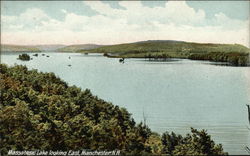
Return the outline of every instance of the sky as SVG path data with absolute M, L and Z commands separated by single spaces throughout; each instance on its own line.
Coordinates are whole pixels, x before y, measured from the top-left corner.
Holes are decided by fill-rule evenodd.
M 250 1 L 1 1 L 1 43 L 6 44 L 19 44 L 24 45 L 47 44 L 85 44 L 89 43 L 102 44 L 115 44 L 124 43 L 147 40 L 179 40 L 192 42 L 213 43 L 225 43 L 240 44 L 250 47 L 249 36 L 249 27 Z

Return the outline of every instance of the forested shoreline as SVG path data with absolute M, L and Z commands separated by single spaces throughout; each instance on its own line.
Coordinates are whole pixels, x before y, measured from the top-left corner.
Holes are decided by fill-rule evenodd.
M 224 62 L 229 64 L 227 65 L 238 66 L 250 66 L 250 49 L 242 45 L 238 44 L 227 44 L 205 43 L 200 43 L 180 41 L 170 40 L 150 40 L 146 41 L 136 42 L 130 43 L 110 45 L 84 44 L 65 46 L 67 45 L 55 46 L 53 50 L 55 52 L 62 52 L 83 53 L 87 54 L 92 53 L 98 53 L 102 54 L 107 57 L 116 58 L 143 58 L 147 59 L 151 61 L 164 61 L 170 58 L 186 59 L 197 60 L 203 60 L 217 62 Z M 39 52 L 46 51 L 45 47 L 54 46 L 50 45 L 29 46 L 11 45 L 1 45 L 1 51 L 10 52 Z M 39 50 L 43 48 L 45 50 Z
M 132 43 L 113 45 L 100 47 L 95 49 L 88 50 L 79 50 L 79 52 L 85 52 L 92 53 L 90 52 L 99 53 L 103 53 L 104 56 L 117 58 L 145 58 L 151 60 L 165 60 L 169 58 L 175 58 L 197 60 L 204 60 L 218 62 L 226 62 L 230 65 L 235 66 L 246 66 L 250 65 L 250 49 L 242 45 L 236 44 L 226 44 L 204 43 L 198 43 L 179 41 L 171 41 L 158 40 L 154 41 L 154 40 Z
M 144 123 L 136 123 L 129 112 L 125 108 L 121 108 L 103 100 L 93 95 L 89 89 L 83 90 L 75 86 L 70 86 L 59 78 L 53 73 L 43 73 L 36 70 L 28 70 L 27 66 L 17 65 L 10 67 L 4 64 L 0 64 L 0 97 L 1 101 L 0 108 L 0 123 L 1 127 L 0 132 L 0 151 L 3 156 L 10 150 L 80 150 L 84 149 L 97 150 L 121 150 L 121 154 L 126 155 L 142 155 L 146 154 L 153 155 L 226 155 L 227 153 L 223 151 L 222 145 L 215 143 L 205 130 L 198 131 L 198 130 L 191 128 L 191 132 L 185 136 L 167 132 L 160 134 L 154 132 Z

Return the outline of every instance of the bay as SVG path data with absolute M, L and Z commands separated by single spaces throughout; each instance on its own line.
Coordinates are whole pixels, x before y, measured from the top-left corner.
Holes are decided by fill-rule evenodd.
M 214 63 L 203 61 L 195 61 L 183 59 L 174 59 L 164 62 L 158 62 L 148 61 L 144 59 L 125 59 L 125 63 L 119 63 L 119 59 L 113 58 L 107 58 L 97 54 L 92 54 L 86 55 L 78 53 L 60 53 L 56 52 L 46 53 L 44 57 L 39 53 L 38 57 L 32 56 L 35 53 L 29 53 L 33 59 L 29 61 L 22 61 L 17 59 L 20 53 L 12 52 L 2 52 L 1 57 L 1 62 L 9 65 L 20 64 L 26 65 L 30 69 L 36 69 L 43 72 L 53 72 L 70 85 L 75 85 L 84 89 L 89 88 L 91 92 L 99 97 L 116 105 L 126 108 L 132 115 L 136 122 L 145 121 L 153 131 L 161 133 L 167 131 L 173 131 L 177 133 L 184 134 L 190 132 L 190 127 L 201 129 L 206 129 L 216 143 L 221 143 L 225 151 L 229 152 L 229 154 L 247 154 L 245 150 L 245 146 L 250 146 L 250 132 L 248 129 L 247 111 L 246 104 L 250 104 L 250 67 L 238 67 L 214 65 Z

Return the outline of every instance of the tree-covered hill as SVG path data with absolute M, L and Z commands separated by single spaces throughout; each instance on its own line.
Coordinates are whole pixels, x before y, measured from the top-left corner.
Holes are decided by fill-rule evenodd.
M 24 66 L 18 65 L 11 67 L 1 64 L 0 65 L 0 132 L 0 154 L 5 155 L 10 150 L 60 150 L 64 151 L 71 150 L 81 150 L 85 149 L 96 150 L 121 150 L 121 154 L 134 155 L 150 154 L 189 155 L 223 155 L 228 153 L 223 152 L 222 146 L 216 144 L 204 130 L 200 131 L 191 128 L 191 134 L 184 136 L 177 135 L 174 133 L 165 133 L 161 135 L 153 132 L 143 123 L 136 124 L 131 115 L 125 108 L 121 108 L 92 95 L 89 89 L 83 90 L 74 86 L 70 86 L 52 73 L 42 73 L 35 70 L 29 70 Z
M 92 44 L 80 44 L 76 45 L 71 45 L 56 49 L 56 51 L 61 52 L 79 52 L 81 50 L 88 50 L 97 48 L 102 47 L 102 45 Z
M 219 62 L 227 62 L 233 65 L 240 66 L 245 66 L 250 63 L 249 57 L 250 49 L 244 46 L 237 44 L 223 44 L 201 43 L 196 43 L 180 41 L 166 40 L 148 40 L 150 41 L 145 41 L 132 43 L 113 45 L 101 47 L 95 49 L 87 50 L 81 50 L 81 52 L 88 52 L 103 53 L 107 56 L 111 57 L 128 58 L 146 58 L 156 60 L 164 58 L 185 58 L 197 60 L 207 60 Z
M 1 44 L 1 51 L 6 52 L 41 52 L 41 50 L 39 48 L 32 46 L 16 45 L 2 44 Z
M 66 46 L 67 45 L 57 44 L 47 44 L 45 45 L 36 45 L 32 46 L 35 47 L 41 50 L 42 51 L 54 52 L 56 50 L 60 48 L 62 48 Z

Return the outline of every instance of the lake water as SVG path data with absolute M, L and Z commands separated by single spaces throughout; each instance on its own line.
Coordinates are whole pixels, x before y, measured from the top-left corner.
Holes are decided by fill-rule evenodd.
M 1 63 L 5 63 L 10 65 L 19 64 L 25 65 L 31 69 L 37 69 L 44 72 L 53 72 L 65 81 L 70 85 L 75 85 L 84 89 L 88 88 L 97 96 L 116 105 L 126 108 L 137 122 L 143 121 L 145 119 L 150 128 L 154 131 L 161 133 L 167 131 L 173 131 L 182 134 L 190 133 L 190 127 L 201 129 L 206 129 L 215 141 L 222 144 L 225 151 L 229 152 L 229 154 L 247 154 L 244 148 L 246 145 L 250 147 L 250 132 L 249 128 L 246 104 L 250 104 L 250 67 L 241 67 L 219 66 L 213 65 L 209 62 L 185 60 L 173 60 L 165 62 L 157 62 L 147 61 L 143 59 L 126 59 L 124 64 L 118 62 L 119 59 L 103 57 L 99 55 L 85 55 L 77 53 L 44 53 L 51 57 L 42 56 L 40 53 L 38 57 L 32 56 L 34 60 L 28 61 L 21 61 L 17 59 L 19 53 L 1 53 Z

